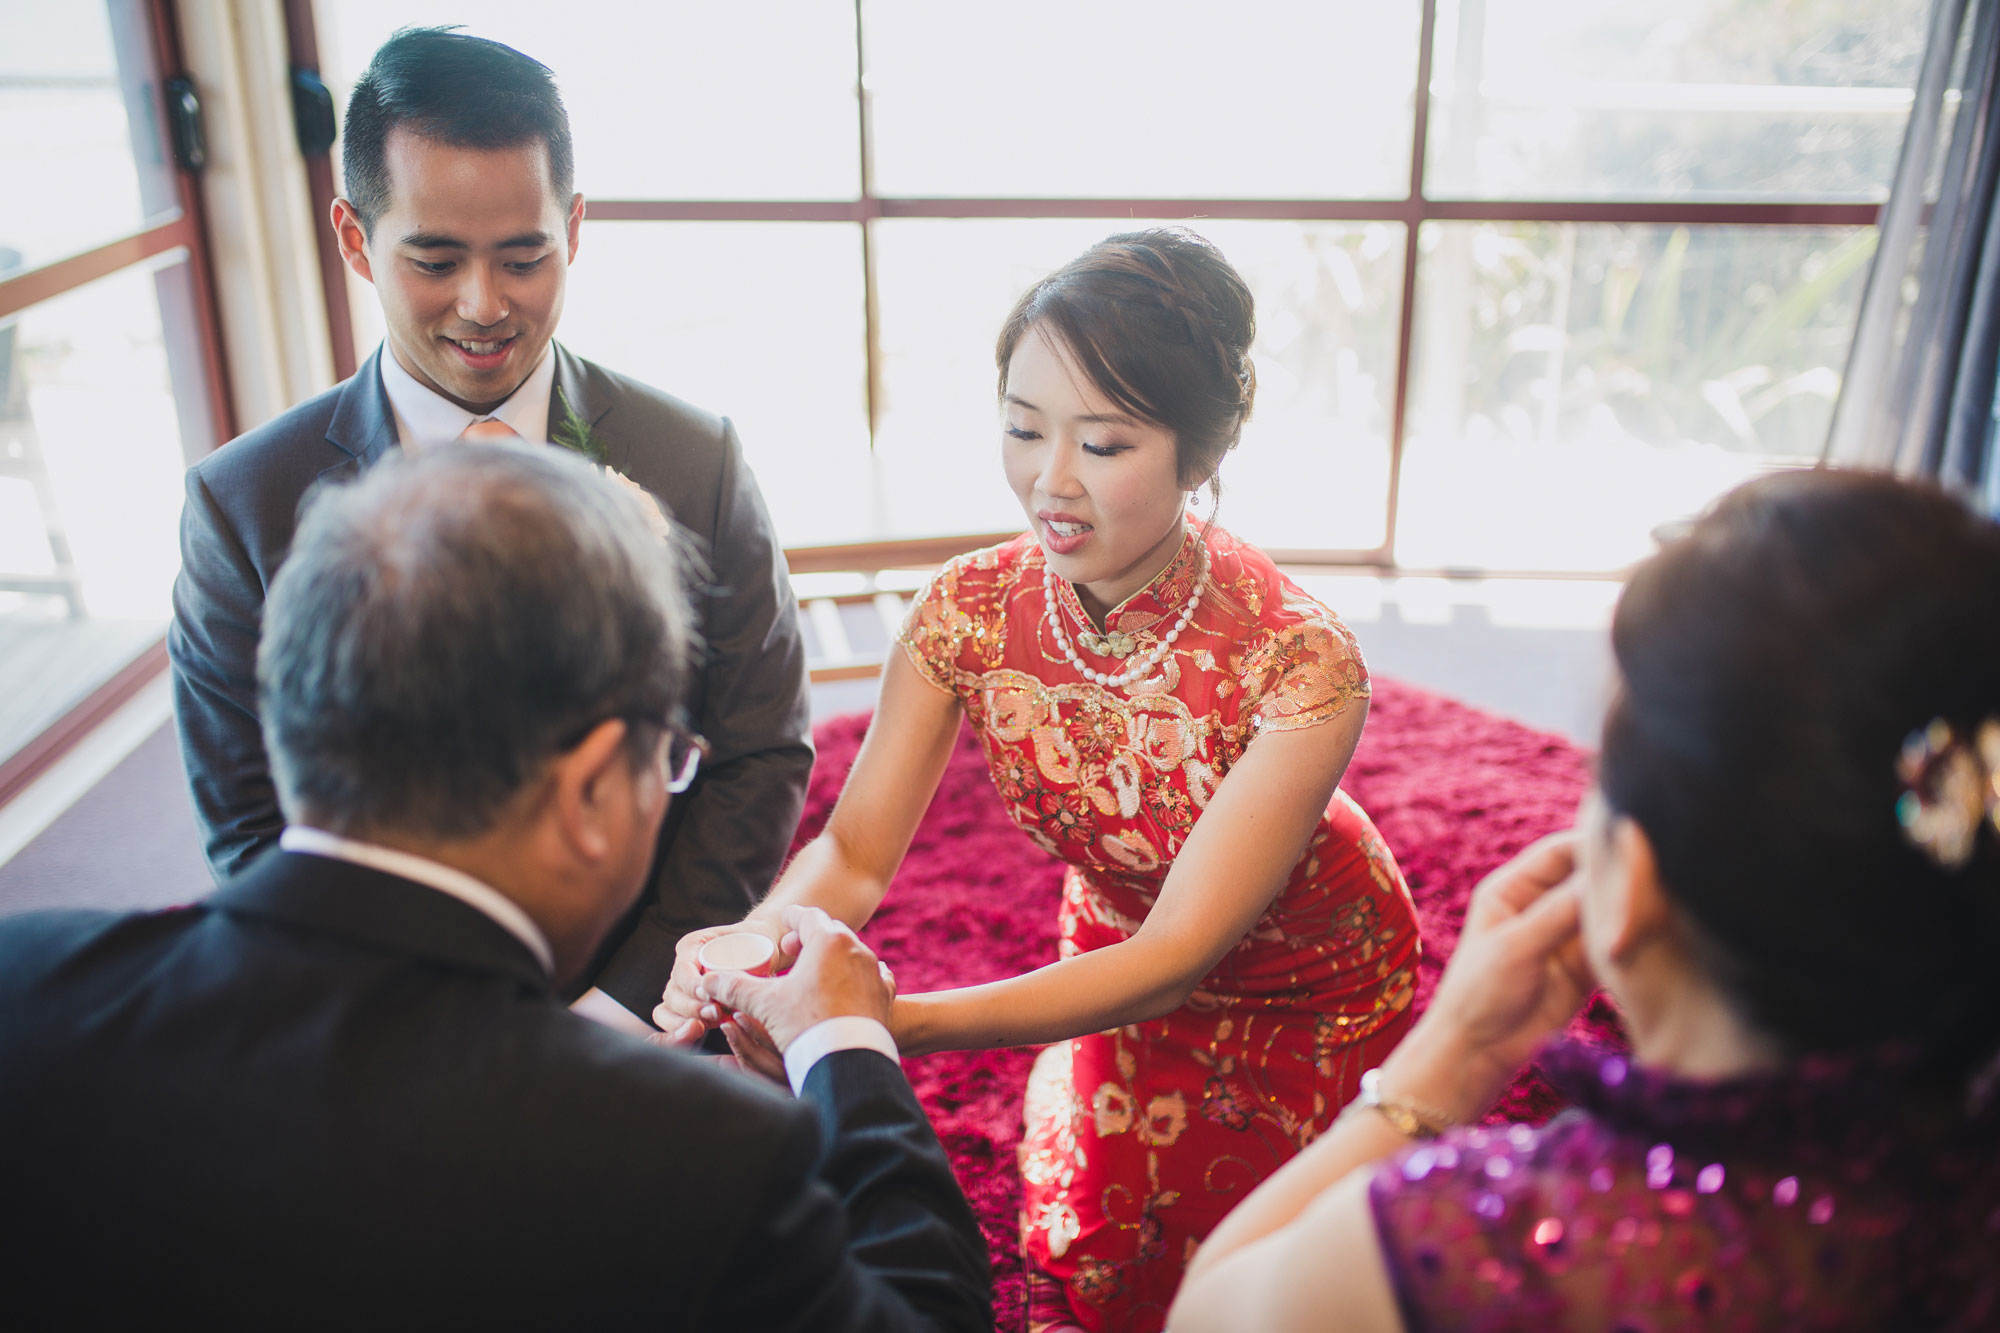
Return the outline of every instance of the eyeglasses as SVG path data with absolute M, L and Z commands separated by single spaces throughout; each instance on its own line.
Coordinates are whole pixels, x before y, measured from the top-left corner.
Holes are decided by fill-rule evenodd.
M 702 763 L 711 756 L 711 746 L 704 737 L 656 714 L 615 714 L 630 727 L 637 724 L 658 728 L 667 738 L 665 753 L 666 790 L 671 794 L 681 794 L 691 786 Z M 564 752 L 574 749 L 605 719 L 600 719 L 565 740 L 558 748 Z
M 672 794 L 682 794 L 691 786 L 702 763 L 710 756 L 711 748 L 707 740 L 698 734 L 669 722 L 663 724 L 668 737 L 666 752 L 667 791 Z

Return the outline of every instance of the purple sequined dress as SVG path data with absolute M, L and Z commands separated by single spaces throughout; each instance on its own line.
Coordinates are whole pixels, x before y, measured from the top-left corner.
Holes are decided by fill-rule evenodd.
M 1413 1333 L 1432 1330 L 1895 1329 L 2000 1330 L 2000 1097 L 1966 1107 L 1926 1101 L 1906 1093 L 1908 1062 L 1890 1058 L 1811 1061 L 1780 1075 L 1706 1084 L 1677 1080 L 1630 1065 L 1624 1057 L 1575 1041 L 1553 1046 L 1539 1061 L 1544 1076 L 1576 1107 L 1544 1127 L 1474 1128 L 1411 1148 L 1381 1167 L 1370 1186 L 1372 1208 L 1406 1326 Z

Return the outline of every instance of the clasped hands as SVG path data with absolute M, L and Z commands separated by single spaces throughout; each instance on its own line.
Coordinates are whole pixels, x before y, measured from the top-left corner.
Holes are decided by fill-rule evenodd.
M 677 943 L 674 969 L 660 1006 L 680 1021 L 653 1039 L 660 1045 L 691 1046 L 711 1029 L 722 1029 L 739 1066 L 785 1084 L 783 1053 L 805 1032 L 830 1017 L 861 1016 L 889 1025 L 895 993 L 894 975 L 848 927 L 818 908 L 794 905 L 783 908 L 776 925 L 757 919 L 692 932 Z M 777 975 L 764 978 L 740 971 L 703 971 L 695 958 L 702 946 L 719 935 L 747 932 L 764 933 L 778 946 Z

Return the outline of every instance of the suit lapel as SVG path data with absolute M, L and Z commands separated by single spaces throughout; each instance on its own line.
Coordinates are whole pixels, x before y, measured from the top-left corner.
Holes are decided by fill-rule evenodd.
M 229 913 L 271 920 L 385 951 L 409 954 L 469 970 L 504 975 L 545 993 L 551 984 L 526 946 L 506 929 L 471 906 L 437 890 L 390 874 L 325 857 L 274 850 L 207 900 L 209 906 Z
M 341 481 L 375 463 L 399 444 L 394 419 L 380 375 L 379 358 L 386 352 L 386 342 L 373 353 L 343 387 L 326 431 L 326 440 L 349 456 L 320 473 L 322 480 Z
M 604 449 L 604 461 L 616 470 L 625 471 L 628 462 L 623 444 L 601 428 L 613 410 L 615 393 L 593 366 L 571 353 L 557 341 L 551 345 L 557 361 L 548 419 L 551 442 L 566 431 L 566 424 L 572 414 L 584 423 Z

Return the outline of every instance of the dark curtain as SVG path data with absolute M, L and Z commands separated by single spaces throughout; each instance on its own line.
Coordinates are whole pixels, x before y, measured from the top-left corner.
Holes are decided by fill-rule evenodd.
M 1903 474 L 1934 477 L 2000 518 L 2000 466 L 1996 466 L 1996 394 L 2000 373 L 2000 142 L 2000 0 L 1936 0 L 1922 69 L 1892 194 L 1883 210 L 1878 244 L 1826 450 L 1828 462 L 1889 468 Z

